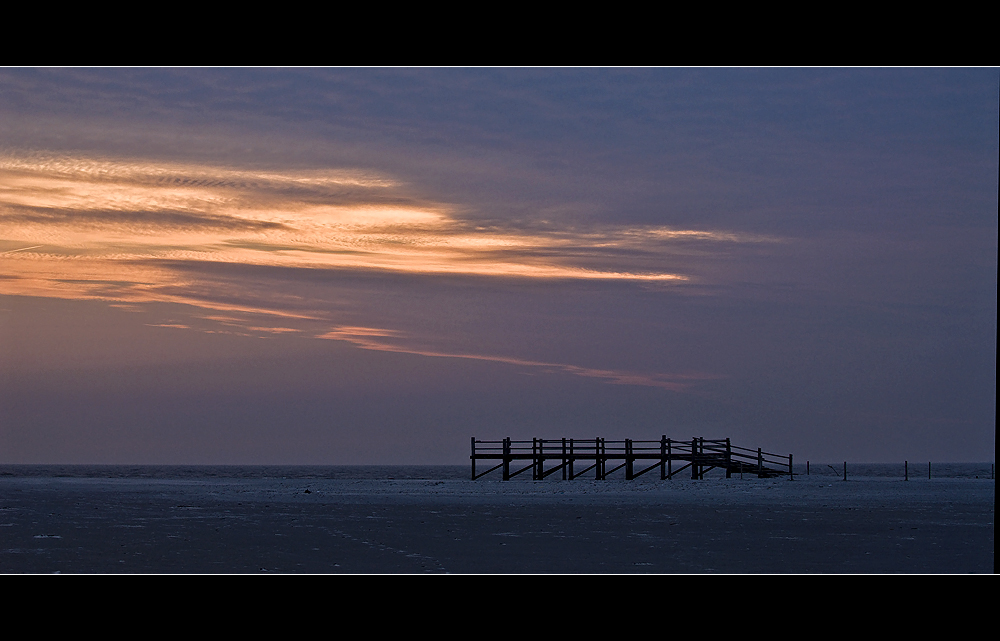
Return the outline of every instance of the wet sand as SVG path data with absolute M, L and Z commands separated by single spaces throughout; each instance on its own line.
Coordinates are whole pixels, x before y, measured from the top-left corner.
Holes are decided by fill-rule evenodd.
M 655 481 L 571 481 L 275 479 L 0 478 L 0 573 L 820 573 L 993 573 L 995 481 L 987 479 L 886 480 L 880 479 L 837 480 L 813 476 L 800 479 L 723 479 Z

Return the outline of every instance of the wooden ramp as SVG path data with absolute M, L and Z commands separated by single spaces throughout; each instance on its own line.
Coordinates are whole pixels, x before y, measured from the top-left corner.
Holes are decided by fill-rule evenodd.
M 676 441 L 663 436 L 659 441 L 588 439 L 537 439 L 515 441 L 508 438 L 498 441 L 479 440 L 472 436 L 471 460 L 473 481 L 499 469 L 505 481 L 531 469 L 532 480 L 542 480 L 559 472 L 563 481 L 583 477 L 603 480 L 616 471 L 624 469 L 625 480 L 631 480 L 658 468 L 661 480 L 666 480 L 689 470 L 692 479 L 703 479 L 706 472 L 716 468 L 724 469 L 728 479 L 735 473 L 755 475 L 761 478 L 786 476 L 793 480 L 792 455 L 785 456 L 731 445 L 730 439 L 715 439 L 693 438 L 687 441 Z M 477 474 L 477 461 L 499 462 Z

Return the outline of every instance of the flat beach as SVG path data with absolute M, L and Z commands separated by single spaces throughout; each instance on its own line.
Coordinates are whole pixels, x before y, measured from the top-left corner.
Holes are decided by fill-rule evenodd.
M 843 480 L 831 475 L 772 479 L 674 479 L 539 481 L 443 478 L 109 478 L 0 475 L 0 572 L 14 573 L 993 573 L 995 481 L 987 478 L 896 479 L 871 477 Z

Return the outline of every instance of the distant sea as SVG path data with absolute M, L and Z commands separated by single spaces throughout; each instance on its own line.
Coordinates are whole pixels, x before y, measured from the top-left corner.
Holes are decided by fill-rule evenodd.
M 79 478 L 188 479 L 210 478 L 231 479 L 338 479 L 361 480 L 455 480 L 470 479 L 470 466 L 464 465 L 204 465 L 51 465 L 0 465 L 0 477 Z M 994 472 L 992 463 L 932 463 L 930 467 L 931 478 L 991 478 Z M 847 462 L 847 478 L 902 478 L 904 474 L 904 463 L 853 463 Z M 809 476 L 843 478 L 844 463 L 821 463 L 809 462 Z M 928 462 L 909 462 L 909 477 L 913 479 L 928 478 Z M 795 464 L 795 475 L 805 478 L 806 464 Z M 719 469 L 706 473 L 706 479 L 724 475 Z M 513 481 L 530 481 L 530 474 L 525 473 Z M 622 471 L 608 477 L 613 480 L 624 476 Z M 642 478 L 648 482 L 656 474 L 649 474 Z M 486 478 L 499 478 L 498 472 Z

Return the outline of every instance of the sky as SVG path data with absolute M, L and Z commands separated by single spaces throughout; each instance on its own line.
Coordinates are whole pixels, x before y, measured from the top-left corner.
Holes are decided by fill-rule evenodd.
M 131 464 L 467 464 L 471 438 L 732 438 L 735 444 L 819 462 L 994 461 L 995 455 L 1000 72 L 995 68 L 401 68 L 68 68 L 0 68 L 0 463 Z

